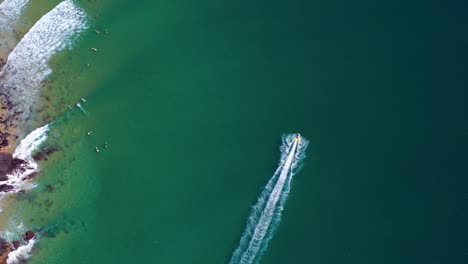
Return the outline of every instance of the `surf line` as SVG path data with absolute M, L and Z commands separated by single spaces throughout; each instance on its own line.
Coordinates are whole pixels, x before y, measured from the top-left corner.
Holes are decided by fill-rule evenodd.
M 33 111 L 35 104 L 41 93 L 41 89 L 45 80 L 52 72 L 49 63 L 50 59 L 57 53 L 67 49 L 71 49 L 79 34 L 88 27 L 87 16 L 84 11 L 71 0 L 64 0 L 38 20 L 24 36 L 9 55 L 6 63 L 0 74 L 0 95 L 4 100 L 3 105 L 7 107 L 9 116 L 4 119 L 9 118 L 10 122 L 6 126 L 15 126 L 28 118 Z
M 301 162 L 305 157 L 305 150 L 309 142 L 299 134 L 290 134 L 283 136 L 281 148 L 281 156 L 278 168 L 270 179 L 262 192 L 258 198 L 257 202 L 253 207 L 250 215 L 248 219 L 246 228 L 241 238 L 238 246 L 234 252 L 229 264 L 249 264 L 258 262 L 267 248 L 269 243 L 280 223 L 282 211 L 290 191 L 291 178 L 299 171 Z
M 29 0 L 4 0 L 4 1 L 0 3 L 0 26 L 3 26 L 4 21 L 10 21 L 18 19 L 18 18 Z

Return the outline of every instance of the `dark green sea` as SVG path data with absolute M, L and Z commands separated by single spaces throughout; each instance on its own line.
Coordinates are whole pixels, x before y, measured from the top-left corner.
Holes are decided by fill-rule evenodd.
M 363 264 L 468 264 L 468 29 L 467 3 L 463 1 L 274 1 L 189 1 L 80 0 L 76 2 L 88 13 L 89 28 L 77 38 L 71 50 L 59 53 L 50 63 L 53 73 L 47 78 L 31 129 L 53 121 L 48 139 L 44 145 L 62 149 L 40 163 L 41 171 L 36 188 L 12 199 L 11 219 L 42 232 L 29 264 L 127 263 L 216 264 L 229 262 L 243 232 L 250 208 L 277 167 L 282 134 L 299 132 L 310 141 L 302 169 L 294 178 L 281 223 L 260 263 Z M 31 0 L 22 18 L 27 22 L 36 20 L 61 1 Z M 72 106 L 84 96 L 84 113 Z

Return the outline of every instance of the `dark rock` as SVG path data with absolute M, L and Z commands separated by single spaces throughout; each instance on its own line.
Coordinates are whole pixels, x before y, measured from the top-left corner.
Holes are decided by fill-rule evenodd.
M 45 187 L 47 187 L 47 191 L 49 192 L 53 192 L 55 189 L 55 187 L 53 185 L 49 184 Z
M 11 167 L 13 158 L 11 153 L 1 152 L 0 153 L 0 172 L 5 172 L 9 171 L 10 167 Z
M 18 158 L 13 158 L 12 163 L 12 165 L 17 167 L 19 166 L 27 163 L 26 161 Z
M 8 176 L 3 173 L 0 173 L 0 181 L 4 181 L 8 180 Z
M 0 255 L 2 255 L 7 252 L 10 252 L 11 250 L 11 244 L 8 242 L 4 240 L 3 239 L 0 243 Z
M 1 184 L 0 187 L 0 192 L 8 192 L 13 190 L 14 188 L 14 186 L 6 184 Z
M 37 172 L 32 172 L 32 173 L 26 176 L 23 180 L 23 181 L 30 180 L 36 177 L 38 174 Z
M 12 241 L 12 242 L 14 249 L 18 249 L 18 248 L 20 245 L 20 241 L 16 240 L 14 241 Z
M 9 144 L 8 137 L 11 135 L 7 132 L 1 132 L 0 130 L 0 147 L 7 147 Z M 5 121 L 9 121 L 7 119 L 6 120 L 2 120 L 3 122 L 1 123 L 7 122 Z M 3 119 L 3 116 L 0 118 Z
M 35 234 L 35 232 L 31 230 L 30 230 L 26 231 L 26 232 L 23 237 L 23 240 L 28 241 L 34 238 Z
M 8 171 L 7 170 L 7 174 L 11 174 L 15 171 L 19 170 L 19 171 L 23 172 L 26 170 L 23 167 L 27 165 L 28 163 L 25 161 L 21 159 L 17 158 L 13 158 L 12 161 L 12 163 Z
M 45 203 L 45 204 L 47 208 L 51 208 L 54 203 L 52 203 L 54 202 L 50 200 L 46 200 Z
M 33 155 L 33 158 L 35 161 L 39 161 L 44 160 L 46 159 L 46 155 L 41 151 Z
M 10 243 L 4 240 L 3 239 L 0 243 L 0 263 L 6 263 L 7 257 L 8 259 L 8 255 L 12 250 L 13 252 L 13 245 Z
M 37 152 L 33 157 L 34 160 L 36 161 L 47 160 L 47 157 L 56 152 L 60 150 L 59 149 L 51 147 L 46 147 L 41 151 Z

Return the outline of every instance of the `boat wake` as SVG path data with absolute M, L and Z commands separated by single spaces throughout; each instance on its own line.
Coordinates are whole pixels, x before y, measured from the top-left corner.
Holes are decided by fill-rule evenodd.
M 295 134 L 283 135 L 281 150 L 281 157 L 279 165 L 276 171 L 268 182 L 258 199 L 257 203 L 253 206 L 252 211 L 248 219 L 246 229 L 242 236 L 238 247 L 234 252 L 229 264 L 249 264 L 258 262 L 267 248 L 269 243 L 280 223 L 282 211 L 290 191 L 292 178 L 300 169 L 301 162 L 305 156 L 305 150 L 309 142 L 305 139 Z
M 87 26 L 85 13 L 70 0 L 65 0 L 59 4 L 45 15 L 37 22 L 29 30 L 10 54 L 4 67 L 0 74 L 0 92 L 10 113 L 15 113 L 17 116 L 10 118 L 10 126 L 22 121 L 32 110 L 35 102 L 39 95 L 42 83 L 45 79 L 52 71 L 49 67 L 48 63 L 52 56 L 58 52 L 71 47 L 71 45 L 79 32 L 82 32 Z

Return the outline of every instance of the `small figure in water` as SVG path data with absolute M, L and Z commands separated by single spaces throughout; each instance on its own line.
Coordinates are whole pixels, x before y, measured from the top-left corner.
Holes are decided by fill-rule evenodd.
M 95 147 L 95 150 L 98 154 L 100 151 L 98 147 Z
M 97 52 L 98 51 L 97 48 L 93 48 L 95 47 L 91 48 L 91 50 Z
M 98 34 L 100 34 L 100 31 L 97 29 L 93 30 Z
M 81 98 L 81 100 L 83 103 L 88 102 L 83 98 Z
M 91 135 L 93 132 L 94 131 L 89 131 L 88 130 L 87 135 Z
M 106 150 L 108 148 L 108 144 L 109 143 L 105 142 L 104 147 Z

